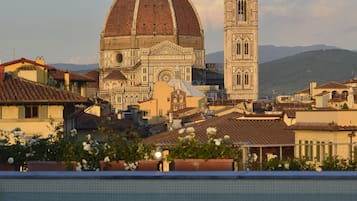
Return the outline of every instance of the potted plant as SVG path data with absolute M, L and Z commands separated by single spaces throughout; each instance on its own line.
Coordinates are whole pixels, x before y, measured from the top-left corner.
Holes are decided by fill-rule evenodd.
M 104 145 L 104 160 L 101 161 L 101 170 L 111 170 L 120 171 L 127 170 L 131 171 L 138 170 L 156 170 L 157 165 L 156 164 L 160 161 L 152 160 L 153 147 L 149 145 L 145 145 L 141 143 L 142 139 L 140 137 L 137 132 L 133 131 L 125 132 L 117 132 L 113 130 L 106 127 L 101 129 L 104 134 L 104 139 L 106 143 Z M 152 168 L 155 167 L 155 169 Z
M 239 158 L 240 152 L 239 147 L 234 146 L 230 140 L 230 136 L 226 135 L 222 138 L 217 138 L 217 129 L 212 127 L 206 128 L 207 138 L 207 142 L 202 142 L 196 137 L 194 127 L 190 127 L 179 130 L 179 134 L 187 134 L 183 137 L 179 137 L 176 144 L 171 148 L 169 154 L 168 159 L 174 163 L 174 170 L 179 171 L 188 171 L 186 170 L 195 171 L 199 170 L 202 171 L 229 171 L 234 169 L 233 166 L 235 160 Z

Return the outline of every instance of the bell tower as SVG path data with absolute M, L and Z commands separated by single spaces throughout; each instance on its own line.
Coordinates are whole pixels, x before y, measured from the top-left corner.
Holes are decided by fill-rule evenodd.
M 224 84 L 228 100 L 229 99 L 252 100 L 258 100 L 258 18 L 258 0 L 225 0 L 224 3 L 225 18 L 224 23 Z

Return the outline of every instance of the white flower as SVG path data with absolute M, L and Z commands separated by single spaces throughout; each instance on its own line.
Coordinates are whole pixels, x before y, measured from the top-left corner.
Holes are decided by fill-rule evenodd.
M 269 154 L 271 153 L 267 154 L 267 160 L 270 161 L 277 158 L 278 156 L 273 154 Z
M 139 162 L 130 162 L 128 163 L 124 163 L 125 170 L 133 171 L 137 169 L 138 163 Z
M 80 163 L 77 163 L 76 168 L 75 167 L 76 171 L 82 171 L 82 167 Z
M 230 140 L 230 136 L 228 135 L 224 135 L 224 137 L 223 137 L 225 141 L 226 141 Z
M 318 172 L 321 172 L 322 170 L 322 168 L 320 167 L 316 167 L 316 169 L 314 169 Z
M 190 134 L 195 132 L 195 129 L 193 127 L 189 127 L 186 129 L 186 133 Z
M 34 154 L 32 153 L 26 153 L 25 156 L 27 158 L 34 156 Z
M 84 159 L 82 159 L 82 161 L 83 167 L 82 165 L 83 169 L 88 170 L 89 169 L 88 164 L 88 162 Z
M 70 131 L 70 135 L 73 137 L 77 135 L 77 130 L 75 128 Z
M 215 145 L 220 146 L 222 142 L 222 139 L 220 138 L 218 139 L 214 139 Z
M 107 155 L 104 159 L 105 164 L 106 163 L 109 163 L 110 161 L 109 155 L 108 157 Z
M 89 133 L 87 136 L 87 140 L 90 141 L 91 139 L 91 135 Z
M 258 155 L 255 153 L 253 153 L 252 157 L 254 162 L 256 162 L 258 158 Z
M 8 163 L 11 164 L 15 163 L 14 162 L 14 158 L 13 157 L 9 157 L 8 159 Z
M 206 133 L 209 135 L 215 135 L 217 131 L 217 129 L 213 127 L 209 127 L 206 129 Z
M 180 129 L 178 132 L 179 134 L 183 134 L 184 133 L 186 129 L 184 128 Z
M 91 149 L 91 145 L 86 143 L 87 142 L 83 142 L 83 150 L 88 151 L 86 152 L 91 152 L 92 150 Z

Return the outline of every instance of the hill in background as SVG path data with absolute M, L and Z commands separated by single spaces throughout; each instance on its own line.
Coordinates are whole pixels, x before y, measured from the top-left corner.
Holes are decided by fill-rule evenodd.
M 340 82 L 348 80 L 354 77 L 357 72 L 357 53 L 352 51 L 337 49 L 332 50 L 320 50 L 301 53 L 296 55 L 273 61 L 262 64 L 259 65 L 260 87 L 260 96 L 285 95 L 290 94 L 308 87 L 310 82 L 315 81 L 320 85 L 327 82 L 334 81 Z
M 264 63 L 279 59 L 286 57 L 295 55 L 303 52 L 316 50 L 331 49 L 339 49 L 333 46 L 321 45 L 303 46 L 289 47 L 281 46 L 265 45 L 261 45 L 263 46 L 259 46 L 259 63 Z M 212 53 L 206 55 L 206 63 L 223 63 L 224 61 L 224 55 L 223 51 L 219 51 L 219 52 Z
M 83 74 L 87 72 L 95 69 L 99 69 L 99 64 L 73 64 L 61 63 L 58 63 L 54 64 L 50 64 L 50 65 L 62 70 L 67 70 L 73 72 L 81 73 Z

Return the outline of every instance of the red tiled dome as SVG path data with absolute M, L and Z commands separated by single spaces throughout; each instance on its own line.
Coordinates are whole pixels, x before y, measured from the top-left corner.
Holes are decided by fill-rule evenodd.
M 203 34 L 199 18 L 189 0 L 114 0 L 111 8 L 106 20 L 103 31 L 103 37 L 110 37 L 124 36 L 137 35 L 141 35 L 145 36 L 150 35 L 168 35 L 191 36 L 202 36 Z

